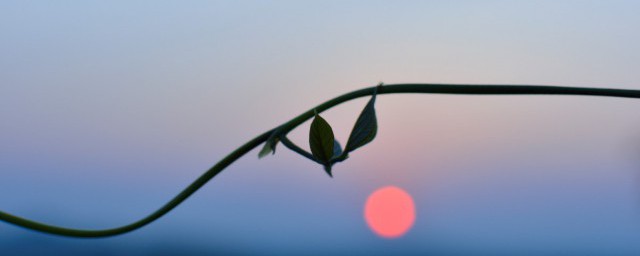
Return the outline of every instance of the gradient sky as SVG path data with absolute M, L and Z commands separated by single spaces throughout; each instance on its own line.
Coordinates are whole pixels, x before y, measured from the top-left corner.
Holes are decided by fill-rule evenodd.
M 249 139 L 330 98 L 352 90 L 382 82 L 539 84 L 640 89 L 640 1 L 351 1 L 189 1 L 0 1 L 0 210 L 54 224 L 82 228 L 108 228 L 133 222 L 158 208 L 226 154 Z M 282 148 L 273 156 L 257 160 L 257 149 L 232 165 L 178 208 L 147 227 L 125 235 L 103 239 L 72 239 L 40 234 L 0 222 L 0 250 L 1 254 L 137 255 L 233 253 L 238 254 L 401 254 L 476 255 L 640 255 L 640 101 L 631 99 L 558 96 L 383 95 L 377 102 L 379 131 L 377 139 L 334 167 L 334 179 L 328 178 L 321 167 Z M 416 225 L 401 239 L 385 240 L 371 233 L 362 218 L 365 198 L 377 188 L 388 185 L 401 187 L 413 195 L 417 209 Z M 323 114 L 343 144 L 366 98 L 344 104 Z M 299 144 L 307 146 L 308 122 L 290 136 Z

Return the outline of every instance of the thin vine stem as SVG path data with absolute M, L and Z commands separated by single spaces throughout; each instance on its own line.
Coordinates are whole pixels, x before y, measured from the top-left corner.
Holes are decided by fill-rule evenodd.
M 284 146 L 291 150 L 308 159 L 319 164 L 323 164 L 316 159 L 315 159 L 313 155 L 310 153 L 301 148 L 291 141 L 290 141 L 286 135 L 282 135 L 280 138 L 281 141 Z
M 361 97 L 372 95 L 376 87 L 369 87 L 347 93 L 327 101 L 303 113 L 283 124 L 259 135 L 233 151 L 213 166 L 164 205 L 144 218 L 130 224 L 110 229 L 90 230 L 69 228 L 51 225 L 24 218 L 0 211 L 0 220 L 25 228 L 51 234 L 73 237 L 107 237 L 126 233 L 140 228 L 162 217 L 184 201 L 232 163 L 256 147 L 263 143 L 275 132 L 286 135 L 290 131 L 314 116 L 314 110 L 319 113 L 345 102 Z M 438 94 L 498 95 L 571 95 L 617 97 L 628 98 L 640 98 L 640 90 L 554 86 L 526 85 L 483 85 L 461 84 L 396 84 L 377 87 L 377 94 L 419 93 Z M 286 137 L 282 136 L 286 145 Z

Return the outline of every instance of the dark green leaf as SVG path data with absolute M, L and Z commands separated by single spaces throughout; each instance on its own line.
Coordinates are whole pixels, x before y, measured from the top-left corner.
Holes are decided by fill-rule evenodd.
M 309 136 L 309 141 L 312 154 L 318 161 L 325 165 L 329 164 L 334 152 L 334 135 L 331 127 L 323 118 L 316 114 L 314 119 L 311 124 Z
M 377 92 L 377 86 L 371 98 L 361 113 L 356 122 L 352 130 L 347 143 L 345 150 L 347 153 L 355 150 L 358 148 L 363 146 L 372 141 L 375 137 L 377 133 L 377 122 L 374 105 L 375 103 Z
M 265 143 L 265 144 L 259 153 L 259 158 L 263 158 L 264 157 L 270 153 L 275 154 L 276 146 L 279 141 L 280 140 L 276 137 L 270 137 Z
M 332 164 L 325 164 L 324 167 L 325 172 L 331 177 L 332 177 L 332 173 L 331 168 L 332 170 Z

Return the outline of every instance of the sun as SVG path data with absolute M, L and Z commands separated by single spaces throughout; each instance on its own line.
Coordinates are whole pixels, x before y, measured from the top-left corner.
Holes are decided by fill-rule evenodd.
M 393 186 L 386 186 L 378 189 L 369 196 L 366 201 L 364 211 L 364 217 L 366 222 L 374 233 L 384 238 L 398 238 L 405 234 L 414 224 L 416 215 L 415 205 L 411 195 L 401 188 Z

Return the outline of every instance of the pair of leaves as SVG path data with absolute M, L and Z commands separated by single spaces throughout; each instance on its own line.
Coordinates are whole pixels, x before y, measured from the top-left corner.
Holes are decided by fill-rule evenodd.
M 377 120 L 374 106 L 377 94 L 377 89 L 383 85 L 375 86 L 372 96 L 360 114 L 354 125 L 345 148 L 343 150 L 340 144 L 335 138 L 331 127 L 328 122 L 316 113 L 311 125 L 309 135 L 309 140 L 311 151 L 310 155 L 302 150 L 293 145 L 293 150 L 323 165 L 326 172 L 332 177 L 331 169 L 333 164 L 344 160 L 348 158 L 348 154 L 369 143 L 374 139 L 377 133 Z M 275 154 L 276 145 L 280 142 L 279 133 L 275 130 L 267 140 L 263 148 L 259 153 L 259 159 L 271 153 Z M 287 147 L 291 148 L 292 144 Z
M 352 130 L 345 148 L 344 152 L 337 140 L 335 140 L 331 126 L 321 117 L 316 113 L 311 125 L 309 137 L 310 146 L 312 154 L 317 161 L 323 165 L 327 173 L 332 177 L 331 168 L 335 162 L 346 159 L 349 153 L 367 144 L 373 140 L 377 133 L 377 120 L 374 107 L 377 93 L 377 86 L 370 100 L 360 114 Z

